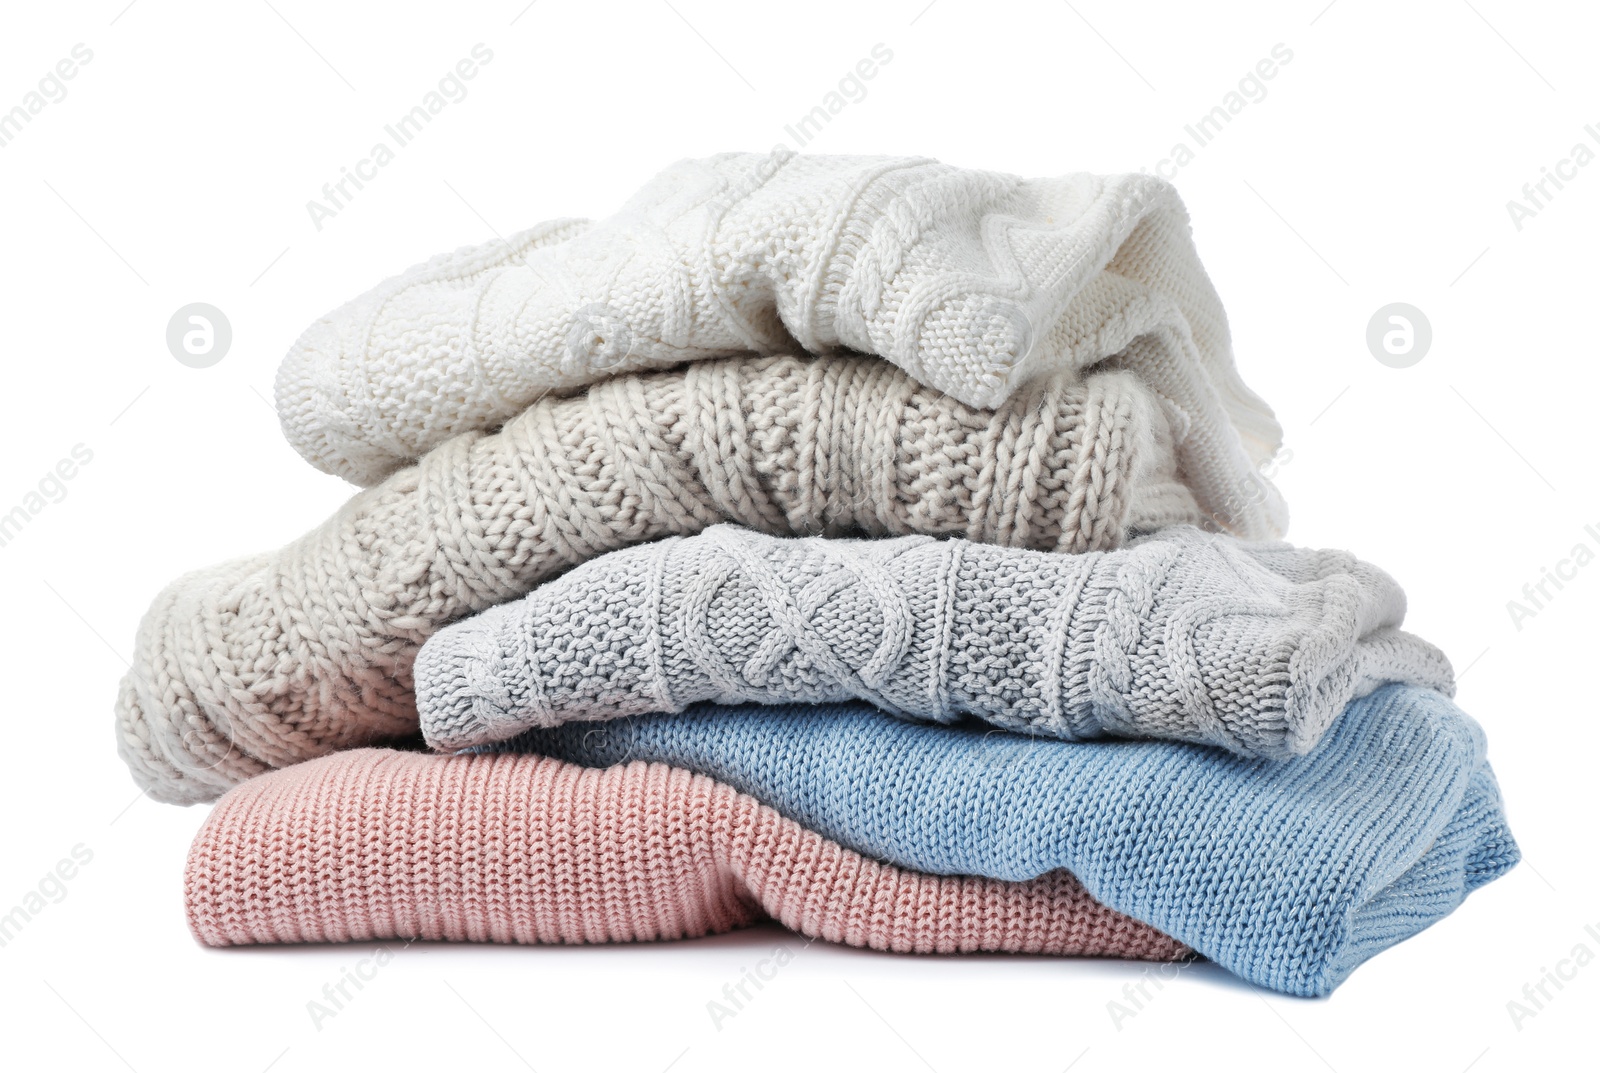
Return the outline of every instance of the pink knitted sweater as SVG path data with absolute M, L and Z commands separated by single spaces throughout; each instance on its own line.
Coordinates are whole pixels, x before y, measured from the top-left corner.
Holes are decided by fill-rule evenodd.
M 899 953 L 1016 952 L 1167 960 L 1189 955 L 1186 946 L 1093 900 L 1070 874 L 1057 871 L 1024 883 L 919 874 L 863 858 L 724 784 L 682 769 L 640 762 L 601 770 L 531 755 L 440 756 L 368 748 L 335 754 L 251 779 L 222 797 L 191 846 L 185 877 L 187 915 L 195 936 L 205 945 L 410 939 L 536 943 L 582 943 L 687 938 L 728 931 L 769 917 L 806 936 Z

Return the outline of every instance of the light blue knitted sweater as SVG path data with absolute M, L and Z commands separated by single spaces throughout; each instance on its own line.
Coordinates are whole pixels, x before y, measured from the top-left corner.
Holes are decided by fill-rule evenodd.
M 774 708 L 697 706 L 687 712 L 530 731 L 495 748 L 534 751 L 595 767 L 635 760 L 664 761 L 726 781 L 827 837 L 899 865 L 939 874 L 974 874 L 1019 881 L 1064 867 L 1104 904 L 1151 924 L 1253 983 L 1298 996 L 1326 995 L 1364 960 L 1448 915 L 1470 891 L 1508 871 L 1519 860 L 1477 724 L 1436 692 L 1392 684 L 1352 703 L 1312 754 L 1287 761 L 1247 759 L 1210 747 L 1168 742 L 1064 742 L 1000 731 L 902 722 L 859 702 Z

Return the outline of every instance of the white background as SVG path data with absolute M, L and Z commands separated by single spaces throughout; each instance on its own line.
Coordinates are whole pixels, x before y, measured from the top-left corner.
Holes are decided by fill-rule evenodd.
M 555 0 L 380 6 L 112 0 L 9 8 L 0 37 L 0 110 L 8 109 L 80 41 L 95 57 L 0 155 L 0 278 L 6 346 L 0 512 L 11 509 L 80 442 L 94 458 L 0 555 L 8 745 L 1 757 L 0 913 L 19 902 L 80 842 L 94 858 L 0 953 L 0 1051 L 8 1068 L 297 1070 L 389 1065 L 484 1069 L 987 1068 L 1089 1071 L 1152 1067 L 1162 1059 L 1219 1068 L 1497 1070 L 1591 1066 L 1600 963 L 1587 966 L 1532 1018 L 1515 1025 L 1506 1005 L 1581 942 L 1600 955 L 1600 879 L 1594 857 L 1598 563 L 1586 567 L 1519 629 L 1506 605 L 1581 542 L 1600 552 L 1593 310 L 1600 163 L 1587 167 L 1519 230 L 1506 206 L 1600 124 L 1593 10 L 1492 0 L 1181 5 L 954 0 L 777 5 L 680 0 L 601 5 Z M 180 867 L 204 812 L 140 800 L 114 749 L 111 707 L 139 617 L 160 586 L 186 570 L 288 541 L 329 513 L 352 489 L 310 469 L 282 443 L 269 401 L 276 362 L 310 320 L 423 257 L 561 215 L 603 216 L 670 160 L 730 149 L 768 150 L 880 41 L 894 57 L 807 151 L 927 154 L 956 164 L 1035 175 L 1151 168 L 1279 42 L 1294 59 L 1176 178 L 1231 319 L 1242 372 L 1282 417 L 1293 459 L 1280 468 L 1297 543 L 1347 547 L 1395 573 L 1410 591 L 1412 628 L 1443 646 L 1462 673 L 1459 702 L 1483 723 L 1525 862 L 1425 933 L 1377 957 L 1325 1002 L 1263 994 L 1206 965 L 1188 971 L 1118 1027 L 1106 1009 L 1143 966 L 1026 958 L 923 959 L 809 945 L 743 1013 L 715 1028 L 705 1004 L 777 945 L 803 942 L 774 929 L 675 945 L 574 949 L 415 947 L 400 952 L 340 1015 L 315 1028 L 305 1006 L 370 948 L 202 950 L 183 925 Z M 319 233 L 305 207 L 480 41 L 495 55 L 455 103 Z M 215 304 L 232 320 L 233 349 L 212 369 L 182 367 L 164 345 L 168 317 L 195 300 Z M 1415 304 L 1433 323 L 1433 348 L 1411 369 L 1385 368 L 1364 344 L 1368 317 L 1395 300 Z

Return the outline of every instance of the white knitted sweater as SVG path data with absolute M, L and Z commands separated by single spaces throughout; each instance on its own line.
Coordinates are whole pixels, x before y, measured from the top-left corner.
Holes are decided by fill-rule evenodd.
M 1282 500 L 1253 471 L 1278 448 L 1281 432 L 1269 408 L 1238 378 L 1221 303 L 1196 254 L 1185 209 L 1171 185 L 1145 174 L 1024 179 L 912 158 L 729 154 L 675 164 L 643 187 L 619 213 L 598 223 L 560 219 L 482 247 L 461 249 L 410 269 L 317 321 L 297 341 L 280 368 L 276 391 L 283 430 L 297 451 L 320 468 L 365 486 L 376 482 L 455 434 L 497 427 L 549 392 L 570 390 L 615 374 L 709 357 L 850 349 L 888 358 L 918 380 L 972 406 L 991 409 L 1037 375 L 1113 362 L 1140 375 L 1169 406 L 1180 426 L 1179 460 L 1204 512 L 1246 538 L 1280 535 L 1287 522 Z

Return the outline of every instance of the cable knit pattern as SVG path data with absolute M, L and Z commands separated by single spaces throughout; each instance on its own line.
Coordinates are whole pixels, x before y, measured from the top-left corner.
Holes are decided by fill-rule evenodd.
M 1010 952 L 1171 960 L 1189 955 L 1182 945 L 1093 901 L 1069 874 L 1058 871 L 1027 882 L 923 875 L 862 858 L 712 779 L 663 765 L 638 763 L 601 772 L 534 756 L 431 756 L 371 749 L 343 753 L 258 777 L 229 792 L 210 814 L 191 847 L 185 874 L 185 904 L 192 931 L 206 945 L 408 939 L 534 943 L 584 943 L 679 939 L 729 931 L 769 917 L 808 937 L 903 953 Z
M 1055 738 L 1154 737 L 1218 745 L 1241 754 L 1282 759 L 1308 752 L 1349 700 L 1393 680 L 1454 691 L 1450 664 L 1436 648 L 1401 630 L 1405 596 L 1390 576 L 1344 552 L 1245 543 L 1182 526 L 1141 538 L 1124 549 L 1073 556 L 918 536 L 886 540 L 792 539 L 721 524 L 690 538 L 674 538 L 601 556 L 513 603 L 447 627 L 425 643 L 414 669 L 423 734 L 435 749 L 456 750 L 512 736 L 527 727 L 681 710 L 698 701 L 778 703 L 861 699 L 902 717 L 949 722 L 967 713 L 997 725 Z
M 887 358 L 919 381 L 972 406 L 994 409 L 1034 377 L 1089 368 L 1108 359 L 1138 375 L 1187 417 L 1179 459 L 1203 509 L 1250 537 L 1280 536 L 1287 520 L 1282 501 L 1254 470 L 1278 448 L 1282 433 L 1269 408 L 1238 378 L 1221 301 L 1197 258 L 1185 209 L 1172 186 L 1148 174 L 1035 179 L 950 167 L 925 158 L 732 154 L 676 163 L 643 187 L 618 214 L 597 223 L 559 220 L 499 242 L 438 257 L 386 282 L 311 325 L 285 358 L 275 387 L 282 424 L 291 445 L 321 469 L 370 485 L 459 432 L 496 428 L 551 390 L 567 390 L 620 373 L 742 353 L 858 351 Z
M 491 436 L 469 432 L 442 445 L 419 464 L 358 495 L 324 524 L 283 549 L 186 575 L 160 594 L 143 621 L 117 704 L 119 748 L 139 784 L 164 801 L 206 801 L 249 776 L 328 752 L 416 733 L 411 662 L 431 633 L 455 619 L 525 595 L 535 584 L 603 552 L 729 520 L 780 533 L 953 534 L 984 542 L 1076 552 L 1117 546 L 1128 531 L 1200 519 L 1193 497 L 1179 480 L 1164 409 L 1127 372 L 1040 381 L 992 413 L 965 406 L 873 358 L 774 358 L 697 362 L 677 371 L 620 377 L 594 386 L 582 397 L 542 400 Z
M 496 308 L 489 296 L 494 281 L 541 249 L 558 246 L 591 227 L 590 220 L 571 218 L 546 221 L 504 240 L 438 255 L 383 283 L 315 322 L 301 334 L 280 366 L 274 387 L 280 423 L 294 448 L 317 467 L 365 486 L 374 484 L 453 435 L 472 430 L 488 430 L 502 421 L 470 424 L 455 420 L 446 428 L 417 412 L 416 403 L 427 397 L 436 410 L 454 406 L 469 412 L 496 412 L 507 419 L 537 399 L 539 391 L 527 393 L 523 406 L 510 408 L 480 368 L 446 356 L 464 350 L 481 327 L 480 314 Z M 377 398 L 369 378 L 379 370 L 408 386 L 396 388 L 410 398 Z M 367 354 L 364 361 L 327 360 L 333 352 Z M 415 299 L 426 293 L 429 310 L 420 316 Z M 428 427 L 421 434 L 411 426 L 420 421 Z
M 1150 924 L 1254 984 L 1297 995 L 1326 995 L 1363 961 L 1447 915 L 1472 891 L 1512 868 L 1520 855 L 1506 823 L 1481 729 L 1441 694 L 1390 684 L 1351 704 L 1312 753 L 1289 761 L 1252 760 L 1181 742 L 1063 742 L 979 728 L 942 727 L 887 719 L 864 703 L 695 709 L 685 713 L 530 731 L 497 749 L 526 750 L 594 766 L 647 760 L 695 770 L 753 796 L 808 828 L 875 859 L 933 874 L 981 875 L 1020 882 L 1064 868 L 1104 905 Z

